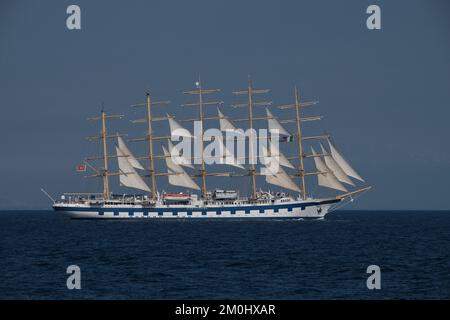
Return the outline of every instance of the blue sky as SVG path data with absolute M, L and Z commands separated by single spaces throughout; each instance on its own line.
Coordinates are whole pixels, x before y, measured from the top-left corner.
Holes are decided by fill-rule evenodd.
M 53 195 L 66 191 L 81 191 L 94 188 L 97 183 L 84 178 L 73 169 L 83 158 L 99 150 L 84 138 L 99 131 L 94 124 L 84 121 L 89 116 L 98 115 L 102 101 L 108 112 L 126 114 L 128 120 L 140 115 L 128 106 L 144 99 L 146 90 L 150 90 L 156 99 L 170 99 L 173 103 L 164 110 L 181 117 L 191 117 L 194 111 L 184 111 L 179 105 L 188 100 L 180 91 L 192 88 L 200 72 L 205 86 L 223 89 L 216 97 L 225 101 L 224 113 L 231 113 L 230 104 L 236 102 L 230 91 L 245 87 L 249 72 L 256 87 L 273 89 L 266 97 L 278 104 L 291 103 L 294 85 L 300 87 L 304 100 L 319 99 L 321 104 L 307 113 L 325 115 L 323 122 L 306 125 L 309 134 L 329 132 L 346 157 L 374 188 L 350 208 L 355 209 L 449 209 L 450 153 L 449 143 L 450 83 L 449 5 L 447 1 L 211 1 L 14 1 L 2 0 L 0 4 L 0 128 L 3 143 L 0 161 L 0 208 L 47 208 L 50 204 L 38 189 L 43 186 Z M 69 31 L 66 27 L 66 7 L 71 4 L 80 5 L 82 14 L 82 31 Z M 382 30 L 371 31 L 366 28 L 366 7 L 377 3 L 382 9 Z M 141 134 L 144 128 L 132 127 L 125 121 L 110 124 L 110 131 L 128 132 L 131 137 Z M 143 154 L 143 146 L 133 145 L 136 154 Z M 238 184 L 248 189 L 249 184 L 243 181 Z M 321 195 L 320 188 L 310 187 Z M 159 185 L 168 188 L 162 180 Z

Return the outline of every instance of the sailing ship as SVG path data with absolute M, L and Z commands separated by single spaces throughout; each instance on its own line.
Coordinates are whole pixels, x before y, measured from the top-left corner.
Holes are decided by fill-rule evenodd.
M 233 92 L 236 96 L 245 96 L 245 102 L 231 105 L 232 109 L 247 108 L 248 117 L 233 120 L 223 113 L 223 101 L 205 101 L 206 95 L 218 93 L 220 89 L 204 89 L 199 78 L 193 90 L 184 91 L 186 95 L 196 96 L 196 101 L 181 106 L 198 108 L 198 118 L 177 120 L 173 115 L 154 116 L 154 109 L 159 105 L 167 105 L 169 101 L 154 102 L 148 92 L 145 101 L 132 107 L 144 107 L 146 117 L 130 121 L 146 125 L 146 136 L 126 140 L 124 135 L 107 133 L 107 122 L 111 119 L 122 119 L 124 115 L 109 115 L 102 109 L 100 116 L 87 119 L 101 122 L 101 134 L 88 139 L 99 141 L 102 151 L 100 156 L 85 158 L 85 166 L 94 172 L 89 176 L 103 179 L 103 191 L 96 193 L 64 193 L 53 205 L 54 210 L 74 218 L 99 219 L 150 218 L 242 218 L 304 218 L 323 219 L 326 214 L 351 201 L 363 192 L 369 190 L 370 186 L 356 187 L 356 182 L 366 182 L 340 153 L 328 134 L 305 136 L 302 131 L 304 123 L 321 120 L 322 116 L 304 116 L 304 109 L 315 106 L 319 101 L 300 102 L 299 91 L 295 87 L 293 103 L 277 106 L 278 112 L 287 114 L 287 120 L 274 116 L 271 101 L 255 101 L 256 95 L 269 93 L 269 89 L 254 89 L 250 78 L 246 89 Z M 248 142 L 248 155 L 237 157 L 228 145 L 228 136 L 213 141 L 220 150 L 218 160 L 213 165 L 232 167 L 234 171 L 217 172 L 209 170 L 210 162 L 206 154 L 204 122 L 217 120 L 221 132 L 241 134 L 231 139 Z M 257 155 L 251 135 L 247 136 L 237 129 L 236 123 L 241 122 L 248 124 L 247 130 L 254 130 L 256 121 L 263 121 L 267 124 L 268 142 Z M 233 180 L 239 178 L 250 181 L 251 189 L 248 195 L 241 195 L 239 188 L 223 188 L 216 182 L 224 178 Z M 314 197 L 309 193 L 310 177 L 316 177 L 318 186 L 333 189 L 339 194 L 327 197 Z M 181 151 L 172 141 L 193 138 L 200 152 L 191 156 Z M 110 188 L 110 177 L 118 177 L 121 186 L 140 190 L 139 194 L 113 194 Z M 126 144 L 132 142 L 146 142 L 146 156 L 136 157 Z M 168 121 L 169 135 L 155 135 L 154 125 L 158 121 Z M 161 178 L 167 179 L 168 184 L 179 191 L 159 191 L 157 184 Z M 297 154 L 286 156 L 281 150 L 281 145 L 294 143 Z M 193 135 L 182 123 L 196 121 L 201 130 Z M 257 185 L 262 177 L 267 184 L 277 187 L 273 190 L 264 190 Z M 217 106 L 217 116 L 207 116 L 204 109 L 209 106 Z M 312 158 L 316 171 L 306 172 L 305 161 Z M 108 153 L 110 139 L 115 140 L 115 154 Z M 110 170 L 110 163 L 115 158 L 117 162 L 118 172 Z M 157 171 L 157 161 L 165 163 L 166 169 L 162 172 Z M 259 106 L 265 108 L 265 116 L 257 116 Z M 160 143 L 162 153 L 155 152 L 155 142 Z M 213 177 L 218 187 L 212 189 L 210 183 Z M 260 159 L 265 166 L 253 161 L 245 162 L 250 159 Z M 99 167 L 94 165 L 97 160 L 103 164 Z M 142 165 L 143 161 L 147 162 L 147 168 Z M 287 129 L 292 124 L 292 130 Z

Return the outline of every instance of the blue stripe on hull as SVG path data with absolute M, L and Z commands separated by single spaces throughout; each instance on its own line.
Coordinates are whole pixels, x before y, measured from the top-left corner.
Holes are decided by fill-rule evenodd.
M 307 207 L 329 204 L 335 203 L 341 201 L 336 199 L 331 199 L 329 200 L 311 202 L 287 204 L 265 205 L 244 206 L 234 207 L 210 207 L 206 208 L 188 207 L 166 207 L 138 208 L 116 207 L 112 208 L 98 207 L 88 207 L 84 208 L 80 207 L 54 207 L 54 211 L 59 211 L 88 212 L 97 211 L 99 216 L 104 216 L 105 213 L 113 213 L 113 217 L 118 217 L 120 213 L 126 213 L 130 217 L 134 216 L 134 214 L 138 212 L 143 214 L 143 216 L 149 216 L 151 213 L 156 214 L 160 217 L 170 215 L 177 216 L 181 213 L 188 216 L 192 216 L 194 212 L 196 213 L 200 212 L 202 216 L 208 215 L 220 215 L 224 212 L 228 212 L 232 215 L 235 215 L 237 211 L 244 212 L 245 214 L 249 214 L 253 211 L 258 211 L 263 216 L 267 210 L 273 210 L 274 213 L 278 213 L 279 211 L 284 209 L 288 212 L 292 212 L 294 208 L 303 210 Z

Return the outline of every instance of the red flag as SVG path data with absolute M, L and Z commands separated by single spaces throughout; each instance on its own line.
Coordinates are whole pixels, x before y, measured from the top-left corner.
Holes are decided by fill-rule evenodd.
M 86 170 L 86 165 L 82 164 L 80 164 L 76 166 L 76 171 L 79 172 L 85 172 Z

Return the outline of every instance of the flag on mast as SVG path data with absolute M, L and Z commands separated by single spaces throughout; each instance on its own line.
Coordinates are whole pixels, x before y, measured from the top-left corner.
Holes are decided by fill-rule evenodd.
M 78 164 L 76 167 L 76 171 L 79 172 L 86 172 L 87 166 L 84 164 Z

